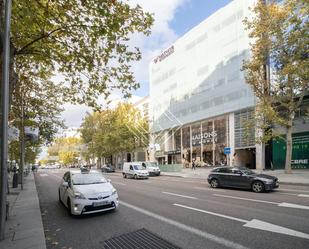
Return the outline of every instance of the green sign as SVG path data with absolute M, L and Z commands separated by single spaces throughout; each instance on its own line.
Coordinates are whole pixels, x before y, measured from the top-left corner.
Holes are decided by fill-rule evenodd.
M 309 132 L 304 132 L 306 133 L 297 133 L 293 134 L 292 157 L 291 166 L 292 164 L 292 169 L 309 169 Z M 274 169 L 284 169 L 285 164 L 286 148 L 286 144 L 284 139 L 280 138 L 280 139 L 273 140 L 273 163 Z

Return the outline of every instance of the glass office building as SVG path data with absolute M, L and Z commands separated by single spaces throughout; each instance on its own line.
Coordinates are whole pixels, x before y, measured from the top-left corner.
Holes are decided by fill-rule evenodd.
M 152 158 L 162 163 L 182 163 L 189 166 L 193 158 L 199 163 L 206 165 L 230 164 L 235 161 L 239 164 L 254 168 L 256 167 L 256 154 L 255 131 L 246 129 L 246 122 L 252 118 L 255 101 L 254 95 L 249 86 L 246 84 L 243 71 L 241 71 L 243 60 L 249 57 L 249 42 L 248 33 L 244 28 L 242 21 L 245 17 L 250 15 L 249 7 L 253 4 L 255 0 L 234 0 L 202 22 L 172 44 L 153 59 L 150 65 L 150 112 L 152 139 L 154 153 Z

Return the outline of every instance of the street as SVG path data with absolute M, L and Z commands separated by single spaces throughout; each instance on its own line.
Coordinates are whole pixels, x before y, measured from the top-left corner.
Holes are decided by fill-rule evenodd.
M 87 249 L 104 248 L 104 240 L 144 228 L 180 248 L 257 248 L 303 249 L 308 248 L 309 240 L 309 186 L 280 185 L 279 189 L 273 192 L 257 194 L 250 191 L 230 189 L 211 189 L 206 180 L 163 176 L 151 177 L 147 180 L 124 179 L 120 173 L 105 174 L 107 178 L 112 180 L 112 184 L 118 191 L 120 202 L 119 208 L 115 211 L 79 217 L 73 217 L 69 216 L 66 209 L 58 200 L 58 185 L 65 170 L 39 170 L 35 175 L 37 189 L 39 197 L 47 248 L 76 249 Z

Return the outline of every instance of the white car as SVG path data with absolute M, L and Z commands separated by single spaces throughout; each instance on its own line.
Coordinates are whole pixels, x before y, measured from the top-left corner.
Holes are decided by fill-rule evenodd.
M 159 176 L 160 174 L 160 169 L 157 164 L 156 162 L 145 161 L 143 162 L 138 162 L 141 163 L 142 167 L 148 171 L 149 173 L 149 175 L 154 175 Z
M 132 162 L 125 162 L 123 166 L 123 172 L 122 170 L 123 176 L 124 178 L 133 177 L 131 178 L 138 179 L 142 178 L 144 179 L 148 179 L 149 175 L 149 172 L 142 167 L 141 164 L 136 163 Z
M 116 190 L 111 184 L 110 180 L 106 180 L 101 172 L 91 170 L 89 171 L 73 170 L 75 171 L 69 171 L 65 173 L 61 181 L 58 191 L 59 197 L 59 201 L 61 202 L 68 208 L 69 214 L 76 215 L 95 213 L 110 210 L 116 209 L 119 204 L 118 199 L 118 195 Z

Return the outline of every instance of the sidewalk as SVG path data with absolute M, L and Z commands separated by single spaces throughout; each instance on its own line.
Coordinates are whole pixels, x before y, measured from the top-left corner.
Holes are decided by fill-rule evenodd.
M 256 171 L 256 172 L 270 175 L 275 176 L 279 179 L 279 183 L 283 184 L 302 185 L 308 185 L 309 187 L 309 170 L 293 170 L 293 174 L 286 174 L 285 175 L 284 170 L 266 170 L 262 171 Z M 195 171 L 190 168 L 185 168 L 180 172 L 161 172 L 161 175 L 180 177 L 189 178 L 195 178 L 204 179 L 206 180 L 208 175 L 213 168 L 201 168 L 197 167 Z
M 7 197 L 7 199 L 10 203 L 9 217 L 6 223 L 6 230 L 5 239 L 2 241 L 0 241 L 0 248 L 7 249 L 46 249 L 45 237 L 39 204 L 39 201 L 33 174 L 31 173 L 26 177 L 24 179 L 24 189 L 20 191 L 20 185 L 17 190 L 10 188 L 10 193 Z

